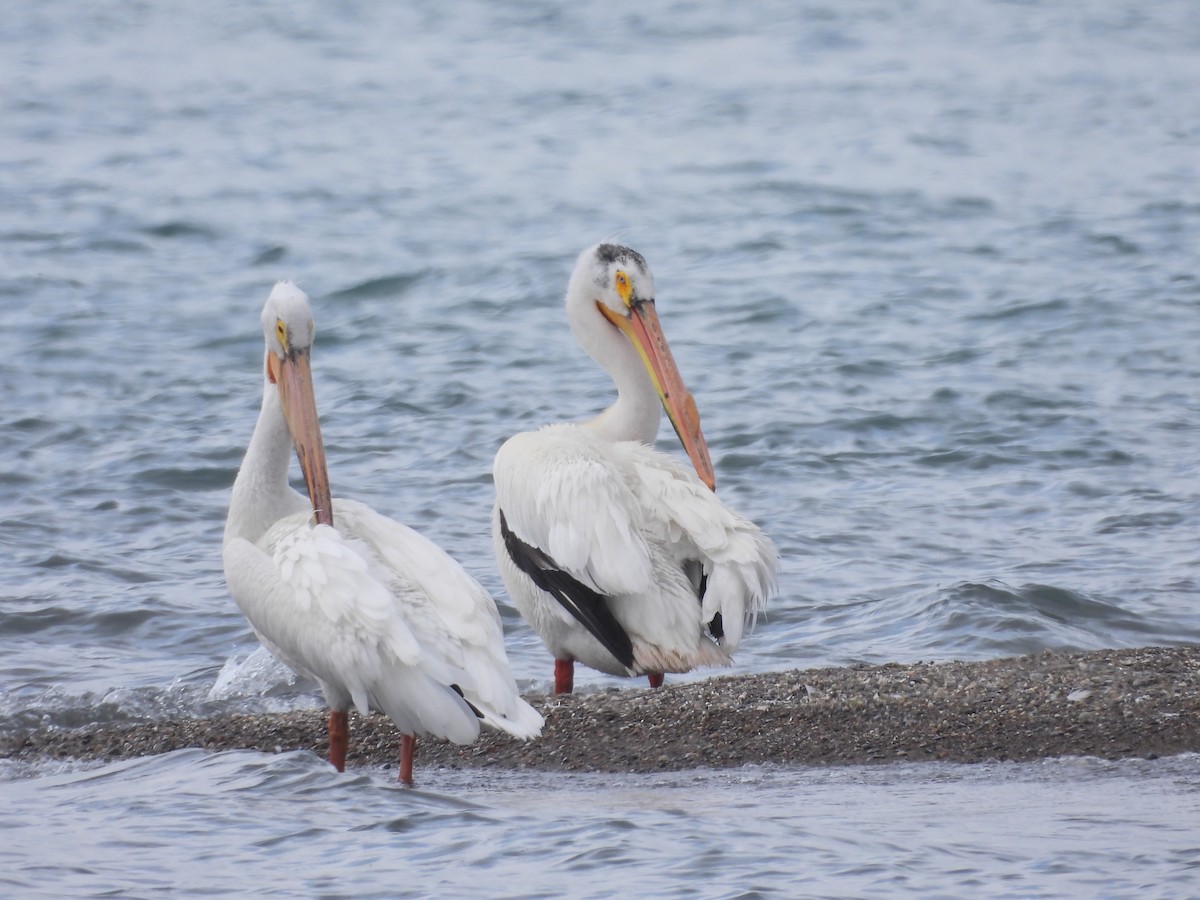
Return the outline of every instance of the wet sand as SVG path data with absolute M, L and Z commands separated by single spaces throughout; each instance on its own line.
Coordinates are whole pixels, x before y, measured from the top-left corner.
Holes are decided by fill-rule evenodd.
M 627 688 L 566 696 L 529 698 L 547 717 L 542 738 L 525 743 L 488 731 L 473 745 L 462 747 L 427 738 L 418 742 L 417 767 L 490 767 L 550 771 L 642 772 L 764 764 L 824 765 L 927 760 L 957 761 L 1030 760 L 1056 756 L 1151 757 L 1200 750 L 1200 647 L 1051 653 L 978 662 L 897 664 L 719 677 L 650 690 L 638 679 Z M 48 729 L 0 735 L 0 758 L 108 760 L 156 754 L 183 748 L 222 750 L 241 748 L 278 752 L 306 749 L 325 755 L 325 713 L 316 710 L 268 715 L 241 715 L 91 726 L 75 730 Z M 349 766 L 395 766 L 400 737 L 386 717 L 352 715 Z

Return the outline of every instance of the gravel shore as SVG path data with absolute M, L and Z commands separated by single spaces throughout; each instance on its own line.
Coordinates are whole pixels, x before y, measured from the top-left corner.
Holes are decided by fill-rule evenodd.
M 1200 750 L 1200 647 L 1051 653 L 978 662 L 896 664 L 721 677 L 651 690 L 631 681 L 629 689 L 530 699 L 547 717 L 542 738 L 524 743 L 487 731 L 474 746 L 461 747 L 430 739 L 418 742 L 417 769 L 441 767 L 490 767 L 550 771 L 642 772 L 751 764 L 849 764 L 903 760 L 1031 760 L 1054 756 L 1148 757 Z M 239 715 L 0 734 L 0 758 L 116 759 L 162 753 L 183 748 L 222 750 L 245 748 L 274 752 L 306 749 L 325 754 L 325 713 L 315 710 L 272 715 Z M 400 736 L 387 718 L 351 716 L 350 766 L 395 766 Z

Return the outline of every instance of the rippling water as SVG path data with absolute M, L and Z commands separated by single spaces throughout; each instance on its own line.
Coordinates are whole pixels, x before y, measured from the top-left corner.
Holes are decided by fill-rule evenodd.
M 786 559 L 779 600 L 737 657 L 740 670 L 1199 641 L 1197 492 L 1200 197 L 1200 9 L 1192 3 L 913 3 L 898 4 L 466 3 L 236 5 L 30 4 L 7 11 L 0 37 L 0 310 L 0 597 L 0 728 L 314 703 L 312 691 L 265 662 L 221 582 L 219 544 L 227 494 L 259 404 L 261 303 L 276 277 L 295 277 L 314 298 L 319 332 L 314 365 L 334 487 L 426 531 L 498 593 L 487 536 L 490 456 L 507 435 L 543 422 L 587 416 L 607 401 L 610 387 L 570 341 L 559 303 L 572 260 L 581 247 L 612 234 L 642 250 L 656 270 L 661 316 L 703 416 L 723 495 L 774 535 Z M 179 870 L 177 885 L 239 892 L 249 882 L 285 893 L 397 893 L 398 856 L 416 861 L 412 893 L 471 889 L 483 869 L 510 893 L 566 890 L 577 871 L 601 872 L 614 893 L 982 893 L 1162 890 L 1198 865 L 1180 843 L 1151 841 L 1195 809 L 1196 764 L 859 770 L 709 774 L 648 782 L 511 778 L 499 788 L 443 773 L 427 793 L 399 793 L 370 776 L 334 779 L 311 757 L 181 754 L 87 772 L 10 769 L 0 804 L 16 842 L 13 891 L 149 893 Z M 550 660 L 508 611 L 510 654 L 523 686 L 545 688 Z M 570 819 L 546 807 L 586 794 L 597 813 Z M 75 869 L 56 868 L 55 842 L 84 843 Z M 225 884 L 206 862 L 231 857 L 245 870 Z M 1111 793 L 1141 786 L 1152 799 L 1118 809 Z M 1042 817 L 1030 832 L 1010 824 L 1027 800 Z M 923 805 L 904 834 L 891 835 L 896 814 Z M 472 865 L 439 875 L 447 858 Z
M 1200 758 L 1114 763 L 1086 760 L 959 766 L 931 763 L 801 770 L 748 769 L 638 777 L 510 775 L 495 783 L 482 773 L 434 773 L 415 791 L 368 774 L 338 776 L 313 755 L 181 752 L 84 771 L 48 772 L 4 785 L 10 803 L 44 811 L 5 831 L 0 886 L 15 896 L 62 896 L 77 891 L 124 896 L 267 893 L 306 896 L 648 896 L 677 897 L 1016 896 L 1175 897 L 1193 895 L 1200 856 L 1194 825 L 1200 815 Z M 46 846 L 70 837 L 69 857 L 47 858 Z

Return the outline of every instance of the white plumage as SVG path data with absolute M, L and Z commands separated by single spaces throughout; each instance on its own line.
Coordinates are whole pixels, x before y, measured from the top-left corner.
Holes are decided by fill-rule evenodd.
M 682 383 L 653 309 L 654 279 L 643 257 L 628 248 L 601 244 L 582 253 L 570 280 L 566 302 L 571 329 L 589 354 L 613 377 L 619 399 L 598 417 L 582 424 L 560 424 L 513 436 L 498 450 L 493 469 L 497 500 L 493 513 L 493 539 L 502 578 L 516 606 L 556 658 L 556 691 L 570 690 L 569 664 L 575 660 L 610 674 L 630 675 L 688 671 L 696 666 L 727 665 L 749 622 L 765 607 L 779 565 L 774 545 L 756 526 L 721 503 L 712 490 L 714 479 L 694 402 Z M 651 448 L 665 408 L 694 465 L 694 472 Z
M 272 292 L 262 312 L 268 373 L 259 420 L 233 489 L 223 553 L 228 588 L 262 642 L 287 665 L 317 681 L 336 716 L 350 709 L 383 711 L 405 735 L 434 735 L 467 744 L 477 738 L 481 722 L 525 739 L 539 735 L 543 718 L 519 696 L 504 650 L 501 623 L 493 599 L 458 563 L 425 537 L 353 500 L 331 500 L 308 365 L 313 328 L 307 296 L 292 284 L 281 281 Z M 289 488 L 286 471 L 294 445 L 311 495 L 307 499 Z M 345 762 L 336 758 L 334 726 L 331 718 L 331 759 L 340 769 Z

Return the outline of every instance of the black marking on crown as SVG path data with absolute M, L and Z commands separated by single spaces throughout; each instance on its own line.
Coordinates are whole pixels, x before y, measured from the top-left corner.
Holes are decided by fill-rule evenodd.
M 631 248 L 621 245 L 604 243 L 598 246 L 595 251 L 597 259 L 606 266 L 615 262 L 621 262 L 630 263 L 639 267 L 642 271 L 646 271 L 646 262 L 643 256 Z
M 524 542 L 509 529 L 503 511 L 499 515 L 501 535 L 506 549 L 514 564 L 533 581 L 536 586 L 552 596 L 608 650 L 620 664 L 629 669 L 633 668 L 632 642 L 628 634 L 613 615 L 605 597 L 565 572 L 548 554 Z

